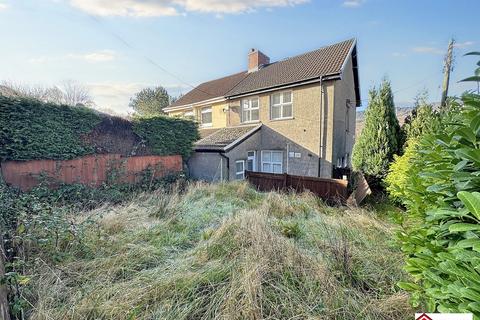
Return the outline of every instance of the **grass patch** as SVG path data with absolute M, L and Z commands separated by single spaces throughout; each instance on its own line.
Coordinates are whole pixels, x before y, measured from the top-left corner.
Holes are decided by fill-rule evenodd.
M 169 192 L 159 190 L 138 195 L 136 199 L 120 205 L 101 207 L 91 211 L 75 212 L 74 225 L 90 221 L 82 233 L 82 255 L 66 247 L 62 254 L 71 257 L 58 262 L 31 260 L 26 298 L 31 303 L 26 315 L 31 319 L 317 319 L 406 319 L 413 314 L 406 294 L 395 286 L 396 282 L 407 279 L 402 267 L 402 255 L 390 242 L 393 236 L 392 224 L 368 210 L 329 207 L 309 193 L 297 194 L 260 193 L 241 182 L 217 184 L 191 183 L 181 193 L 174 189 Z

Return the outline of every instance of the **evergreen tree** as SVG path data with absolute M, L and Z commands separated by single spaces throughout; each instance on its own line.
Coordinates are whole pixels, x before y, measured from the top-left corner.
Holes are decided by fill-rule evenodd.
M 374 87 L 370 92 L 370 101 L 365 114 L 365 126 L 353 149 L 352 162 L 354 169 L 363 172 L 371 182 L 378 182 L 385 177 L 388 171 L 389 164 L 393 160 L 393 156 L 399 152 L 400 148 L 400 127 L 396 114 L 390 82 L 385 79 L 377 91 Z
M 414 109 L 413 109 L 411 114 L 406 118 L 402 127 L 403 139 L 403 147 L 404 149 L 411 139 L 418 139 L 425 134 L 436 132 L 440 124 L 440 116 L 432 104 L 428 103 L 428 94 L 424 92 L 418 95 L 415 99 Z
M 140 115 L 145 116 L 159 115 L 164 114 L 163 109 L 169 105 L 171 98 L 165 88 L 160 86 L 155 88 L 144 88 L 133 97 L 130 102 L 130 107 L 133 108 L 136 113 Z

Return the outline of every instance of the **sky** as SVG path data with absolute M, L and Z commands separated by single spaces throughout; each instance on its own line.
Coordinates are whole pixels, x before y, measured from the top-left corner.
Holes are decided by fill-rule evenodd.
M 50 86 L 59 84 L 66 80 L 74 80 L 88 87 L 99 108 L 125 114 L 129 111 L 129 99 L 142 88 L 160 85 L 176 96 L 203 82 L 245 70 L 249 48 L 257 48 L 276 61 L 351 38 L 357 38 L 360 82 L 363 108 L 368 105 L 368 91 L 385 77 L 391 81 L 397 106 L 409 105 L 420 91 L 428 90 L 431 101 L 440 101 L 443 63 L 449 40 L 454 37 L 456 41 L 455 61 L 450 90 L 451 95 L 459 95 L 466 90 L 477 88 L 475 84 L 457 83 L 461 79 L 474 74 L 476 57 L 462 55 L 470 51 L 480 51 L 480 35 L 477 24 L 480 0 L 219 0 L 0 0 L 0 80 L 33 85 Z

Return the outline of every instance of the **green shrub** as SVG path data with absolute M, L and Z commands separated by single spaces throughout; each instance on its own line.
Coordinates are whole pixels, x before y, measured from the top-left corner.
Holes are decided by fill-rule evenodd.
M 354 145 L 352 157 L 352 164 L 355 170 L 361 171 L 368 177 L 370 181 L 375 180 L 383 179 L 387 172 L 389 164 L 393 159 L 394 154 L 398 153 L 400 149 L 400 127 L 396 116 L 392 90 L 389 81 L 385 80 L 377 91 L 375 88 L 370 91 L 370 101 L 365 113 L 365 126 L 358 140 Z
M 195 122 L 178 118 L 174 118 L 163 116 L 155 116 L 151 117 L 139 117 L 134 120 L 134 131 L 147 142 L 147 145 L 151 147 L 152 153 L 160 155 L 171 155 L 178 154 L 182 155 L 184 159 L 188 158 L 192 151 L 193 143 L 199 139 L 198 127 Z
M 69 159 L 88 154 L 93 153 L 95 148 L 84 143 L 80 137 L 91 131 L 101 120 L 100 115 L 90 109 L 83 107 L 73 107 L 42 102 L 32 99 L 20 98 L 12 99 L 0 95 L 0 160 L 62 159 Z
M 412 291 L 412 301 L 416 304 L 425 303 L 428 311 L 453 312 L 471 312 L 480 317 L 480 275 L 478 268 L 480 261 L 480 194 L 474 191 L 480 190 L 480 95 L 466 94 L 462 98 L 462 105 L 454 105 L 452 111 L 445 116 L 444 122 L 446 126 L 438 133 L 424 136 L 419 142 L 417 150 L 408 163 L 415 169 L 408 170 L 403 190 L 401 194 L 408 213 L 403 230 L 398 235 L 404 253 L 408 256 L 406 270 L 415 278 L 415 283 L 401 283 L 402 288 Z

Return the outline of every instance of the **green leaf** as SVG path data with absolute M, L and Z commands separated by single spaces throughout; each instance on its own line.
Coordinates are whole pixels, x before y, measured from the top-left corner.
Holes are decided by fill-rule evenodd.
M 480 76 L 470 76 L 472 77 L 468 77 L 459 81 L 460 82 L 479 82 L 480 80 Z
M 463 159 L 465 159 L 478 163 L 480 163 L 480 149 L 462 148 L 461 149 L 455 150 L 455 154 L 459 157 Z
M 464 191 L 460 191 L 457 195 L 458 197 L 469 211 L 478 219 L 480 219 L 480 193 L 478 192 L 472 192 L 472 193 Z
M 414 283 L 406 282 L 398 282 L 397 285 L 399 287 L 402 289 L 410 292 L 411 291 L 416 291 L 421 290 L 421 287 L 418 285 Z
M 475 231 L 480 230 L 480 224 L 461 223 L 455 223 L 457 224 L 450 225 L 448 229 L 449 229 L 450 232 L 456 232 Z

